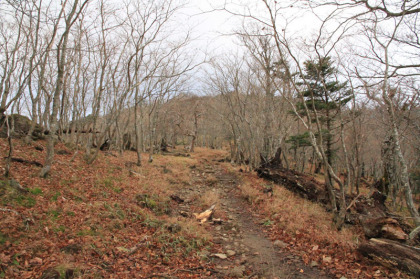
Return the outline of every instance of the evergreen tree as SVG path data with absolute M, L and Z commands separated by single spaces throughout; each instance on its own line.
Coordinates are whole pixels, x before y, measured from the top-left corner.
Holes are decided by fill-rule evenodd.
M 328 162 L 332 166 L 334 152 L 333 147 L 335 135 L 334 134 L 335 127 L 334 122 L 341 108 L 351 100 L 352 96 L 351 92 L 347 88 L 346 82 L 340 83 L 336 78 L 336 69 L 333 67 L 331 57 L 323 57 L 317 60 L 309 60 L 304 63 L 305 68 L 305 72 L 302 77 L 301 85 L 306 87 L 303 94 L 307 108 L 312 112 L 316 112 L 319 120 L 322 126 L 322 137 Z M 304 111 L 304 103 L 298 103 L 299 110 Z M 288 140 L 291 140 L 297 136 L 293 136 Z M 311 117 L 314 122 L 316 117 Z M 316 133 L 316 134 L 319 139 L 319 133 Z

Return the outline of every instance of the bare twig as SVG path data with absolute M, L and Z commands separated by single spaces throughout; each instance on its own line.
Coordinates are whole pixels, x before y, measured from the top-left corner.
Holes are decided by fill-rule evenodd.
M 346 211 L 350 209 L 360 197 L 361 196 L 363 195 L 361 194 L 359 194 L 356 198 L 352 200 L 352 201 L 346 209 Z

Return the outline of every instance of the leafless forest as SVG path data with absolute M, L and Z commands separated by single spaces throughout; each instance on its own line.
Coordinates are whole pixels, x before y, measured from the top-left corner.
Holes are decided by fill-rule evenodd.
M 8 159 L 12 158 L 14 138 L 23 137 L 28 144 L 37 138 L 46 138 L 47 153 L 40 176 L 45 177 L 50 174 L 55 155 L 54 143 L 60 141 L 84 151 L 86 163 L 94 163 L 101 149 L 111 149 L 122 154 L 127 150 L 137 151 L 137 165 L 141 165 L 142 153 L 147 152 L 151 163 L 154 155 L 169 147 L 185 148 L 194 153 L 194 147 L 227 148 L 231 154 L 225 160 L 241 165 L 244 171 L 251 171 L 274 156 L 281 147 L 283 164 L 288 168 L 309 174 L 322 173 L 334 212 L 343 219 L 347 206 L 345 194 L 358 194 L 362 185 L 374 185 L 387 194 L 394 208 L 407 208 L 416 226 L 420 226 L 420 219 L 416 201 L 420 193 L 420 19 L 420 5 L 418 1 L 333 0 L 299 1 L 231 1 L 215 5 L 206 13 L 222 13 L 238 22 L 226 36 L 234 37 L 236 52 L 203 50 L 198 48 L 194 32 L 184 25 L 184 11 L 191 3 L 180 0 L 131 0 L 123 1 L 101 0 L 5 0 L 0 2 L 0 110 L 2 121 L 2 136 L 9 139 L 10 151 Z M 312 29 L 302 33 L 303 17 L 315 19 Z M 331 194 L 335 186 L 341 195 Z

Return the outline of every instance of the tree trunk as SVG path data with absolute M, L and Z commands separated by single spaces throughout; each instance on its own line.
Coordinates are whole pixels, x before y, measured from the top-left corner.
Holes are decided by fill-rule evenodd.
M 141 167 L 141 151 L 142 153 L 141 140 L 140 141 L 141 136 L 139 127 L 141 124 L 142 118 L 139 119 L 139 108 L 140 104 L 139 95 L 139 88 L 140 87 L 136 86 L 135 91 L 135 97 L 134 116 L 134 121 L 135 135 L 136 147 L 137 161 L 136 165 Z M 137 72 L 136 75 L 137 77 Z
M 53 97 L 53 105 L 52 112 L 50 116 L 50 123 L 49 132 L 47 136 L 47 147 L 46 151 L 47 153 L 44 165 L 40 173 L 40 176 L 45 178 L 49 173 L 53 162 L 54 154 L 54 145 L 57 138 L 58 120 L 58 111 L 60 104 L 60 98 L 64 81 L 65 67 L 67 55 L 67 46 L 70 29 L 73 22 L 74 24 L 73 17 L 77 8 L 79 0 L 75 0 L 72 9 L 70 13 L 66 19 L 66 24 L 65 30 L 63 34 L 61 43 L 58 48 L 58 56 L 57 60 L 58 64 L 58 68 L 56 81 L 56 85 Z

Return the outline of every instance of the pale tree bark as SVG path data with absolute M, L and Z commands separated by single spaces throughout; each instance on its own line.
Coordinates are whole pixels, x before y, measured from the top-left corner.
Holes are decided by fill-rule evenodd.
M 340 194 L 340 212 L 338 212 L 333 186 L 330 182 L 330 178 L 336 182 L 340 186 L 340 190 L 343 191 L 344 187 L 342 182 L 336 174 L 326 153 L 324 146 L 318 143 L 324 142 L 322 136 L 322 127 L 320 123 L 320 118 L 316 110 L 308 108 L 304 99 L 301 87 L 295 81 L 294 73 L 288 63 L 293 62 L 296 70 L 302 76 L 304 76 L 304 72 L 292 46 L 286 36 L 287 27 L 278 27 L 278 18 L 282 9 L 281 4 L 276 1 L 261 0 L 266 12 L 266 20 L 253 15 L 251 11 L 246 14 L 238 14 L 247 19 L 258 22 L 268 29 L 268 33 L 272 35 L 276 45 L 277 53 L 279 60 L 284 68 L 284 74 L 291 83 L 292 86 L 304 107 L 304 115 L 300 114 L 294 103 L 293 99 L 287 98 L 297 118 L 303 123 L 309 134 L 310 142 L 318 159 L 322 161 L 324 166 L 325 172 L 324 171 L 326 186 L 329 194 L 331 206 L 333 211 L 338 218 L 336 219 L 339 227 L 343 223 L 345 216 L 345 202 L 344 195 Z M 335 36 L 324 38 L 323 34 L 324 22 L 321 26 L 317 38 L 314 43 L 313 48 L 318 57 L 327 56 L 334 48 L 336 42 L 340 40 L 345 32 L 346 26 L 341 26 L 332 32 Z M 324 49 L 323 55 L 320 54 L 320 47 L 331 45 L 329 49 Z M 309 84 L 304 78 L 304 86 Z M 321 38 L 324 40 L 321 44 Z M 278 86 L 279 91 L 282 88 Z
M 79 0 L 75 0 L 71 7 L 71 12 L 65 17 L 65 28 L 58 45 L 57 62 L 57 71 L 56 86 L 54 91 L 52 112 L 51 113 L 49 123 L 49 132 L 47 136 L 47 152 L 45 162 L 40 174 L 41 177 L 46 177 L 50 173 L 54 155 L 54 145 L 57 138 L 58 120 L 58 112 L 60 104 L 60 98 L 62 93 L 64 78 L 64 69 L 66 64 L 67 54 L 67 48 L 68 40 L 72 26 L 89 1 L 90 0 L 85 0 L 79 5 Z M 67 1 L 62 3 L 62 11 L 64 11 L 66 7 Z
M 413 7 L 402 6 L 403 12 L 393 12 L 387 9 L 383 6 L 371 7 L 368 3 L 364 3 L 370 12 L 374 13 L 378 11 L 386 14 L 385 18 L 381 18 L 379 14 L 374 14 L 372 20 L 368 21 L 360 21 L 364 28 L 365 36 L 371 44 L 370 54 L 373 58 L 370 60 L 376 63 L 371 66 L 373 74 L 356 72 L 357 76 L 365 87 L 367 96 L 379 103 L 383 103 L 385 107 L 389 123 L 389 130 L 393 146 L 391 151 L 395 162 L 398 162 L 400 171 L 399 177 L 404 191 L 407 207 L 417 227 L 420 225 L 420 218 L 419 213 L 415 207 L 411 189 L 407 163 L 402 152 L 400 132 L 398 128 L 394 102 L 393 98 L 392 81 L 395 77 L 402 79 L 406 76 L 411 76 L 410 70 L 416 71 L 420 66 L 415 64 L 415 60 L 410 61 L 406 64 L 395 65 L 396 61 L 390 57 L 393 57 L 392 49 L 395 45 L 412 46 L 416 49 L 420 48 L 420 44 L 414 45 L 408 41 L 402 41 L 401 37 L 406 38 L 401 33 L 406 23 L 406 16 L 413 14 L 419 14 L 420 10 L 416 9 L 420 4 L 419 2 Z M 387 26 L 387 31 L 384 32 L 381 25 L 383 21 L 387 21 L 390 16 L 392 21 Z M 372 89 L 379 86 L 380 96 L 376 96 Z M 405 73 L 400 71 L 405 69 Z

